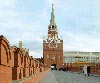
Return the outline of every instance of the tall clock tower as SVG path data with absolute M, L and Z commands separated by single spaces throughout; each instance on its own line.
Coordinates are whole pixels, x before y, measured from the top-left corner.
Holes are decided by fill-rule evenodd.
M 54 4 L 52 4 L 52 9 L 50 23 L 48 27 L 48 37 L 46 40 L 44 37 L 43 42 L 43 54 L 44 64 L 47 65 L 45 66 L 49 68 L 52 64 L 54 64 L 58 67 L 56 68 L 60 68 L 62 66 L 63 62 L 63 39 L 58 38 L 58 35 L 57 26 L 55 22 L 54 8 Z

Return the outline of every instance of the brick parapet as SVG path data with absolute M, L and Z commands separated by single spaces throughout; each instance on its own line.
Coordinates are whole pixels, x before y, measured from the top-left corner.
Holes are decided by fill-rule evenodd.
M 0 36 L 0 64 L 7 66 L 11 66 L 12 67 L 11 59 L 10 46 L 9 42 L 8 41 L 4 36 Z
M 7 66 L 0 65 L 0 83 L 12 83 L 12 68 Z
M 17 46 L 10 46 L 9 42 L 8 41 L 4 36 L 0 36 L 0 77 L 3 77 L 2 80 L 1 80 L 0 79 L 0 83 L 2 83 L 1 81 L 3 81 L 4 83 L 8 83 L 4 80 L 6 80 L 10 83 L 11 83 L 11 80 L 20 80 L 26 77 L 32 76 L 33 75 L 37 73 L 43 72 L 44 71 L 43 64 L 40 64 L 40 61 L 35 59 L 31 56 L 30 57 L 28 51 L 29 53 L 29 51 L 25 49 L 16 47 Z

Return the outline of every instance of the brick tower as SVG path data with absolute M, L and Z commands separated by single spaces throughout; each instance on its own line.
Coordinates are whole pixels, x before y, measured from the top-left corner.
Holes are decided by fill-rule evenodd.
M 62 66 L 63 62 L 63 39 L 58 38 L 58 35 L 57 26 L 55 22 L 54 8 L 54 4 L 52 4 L 52 9 L 50 23 L 48 27 L 48 37 L 46 40 L 44 37 L 43 42 L 43 54 L 44 64 L 47 65 L 45 66 L 49 68 L 52 64 L 56 64 L 56 67 L 59 68 Z

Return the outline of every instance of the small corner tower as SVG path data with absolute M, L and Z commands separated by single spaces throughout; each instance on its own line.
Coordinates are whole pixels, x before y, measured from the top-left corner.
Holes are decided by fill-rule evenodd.
M 19 48 L 22 48 L 22 41 L 19 41 Z
M 44 64 L 47 65 L 45 66 L 49 68 L 52 64 L 55 64 L 57 68 L 60 68 L 62 66 L 63 62 L 63 40 L 58 37 L 57 24 L 56 26 L 54 11 L 54 4 L 52 4 L 52 9 L 50 23 L 48 27 L 48 38 L 47 39 L 43 39 L 43 54 Z

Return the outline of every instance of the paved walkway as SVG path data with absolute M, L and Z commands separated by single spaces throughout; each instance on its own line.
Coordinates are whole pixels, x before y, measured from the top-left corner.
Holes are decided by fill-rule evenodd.
M 37 83 L 100 83 L 100 77 L 98 76 L 85 76 L 82 74 L 73 73 L 69 72 L 57 71 L 50 71 Z

